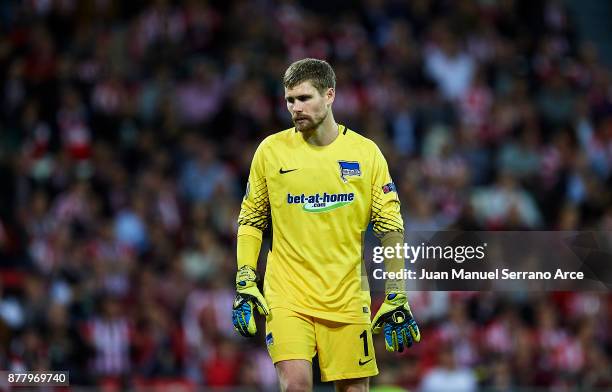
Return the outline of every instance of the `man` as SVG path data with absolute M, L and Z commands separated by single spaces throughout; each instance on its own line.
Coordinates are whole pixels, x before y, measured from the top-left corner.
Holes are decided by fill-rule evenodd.
M 276 368 L 282 391 L 307 391 L 312 389 L 312 358 L 318 352 L 322 381 L 335 381 L 336 389 L 342 391 L 368 391 L 369 377 L 378 374 L 371 334 L 384 330 L 386 346 L 389 351 L 399 351 L 420 339 L 420 332 L 410 312 L 402 282 L 387 281 L 385 302 L 370 323 L 370 297 L 361 264 L 362 234 L 370 223 L 384 246 L 392 246 L 403 241 L 403 224 L 399 207 L 399 199 L 382 153 L 373 142 L 336 123 L 331 109 L 335 95 L 335 74 L 327 62 L 314 59 L 303 59 L 292 64 L 284 74 L 285 99 L 295 127 L 269 136 L 259 146 L 254 156 L 239 218 L 237 253 L 238 267 L 236 282 L 237 294 L 233 310 L 233 325 L 243 336 L 254 336 L 256 329 L 253 313 L 255 307 L 266 316 L 266 344 Z M 268 256 L 264 287 L 265 299 L 257 287 L 256 266 L 263 232 L 272 217 L 273 244 Z M 387 269 L 398 270 L 403 267 L 403 259 L 386 260 Z

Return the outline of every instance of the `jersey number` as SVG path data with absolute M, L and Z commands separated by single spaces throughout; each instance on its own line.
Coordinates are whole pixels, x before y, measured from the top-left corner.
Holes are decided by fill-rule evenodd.
M 365 330 L 360 334 L 360 338 L 364 339 L 363 340 L 364 354 L 365 358 L 369 356 L 368 348 L 368 344 L 367 340 L 368 336 L 367 334 L 367 330 Z

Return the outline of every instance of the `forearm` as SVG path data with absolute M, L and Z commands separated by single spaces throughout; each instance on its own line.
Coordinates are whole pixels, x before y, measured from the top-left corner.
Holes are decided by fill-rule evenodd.
M 244 266 L 248 266 L 255 270 L 256 270 L 262 241 L 262 231 L 254 227 L 245 225 L 240 225 L 238 230 L 237 243 L 237 263 L 238 269 Z
M 402 244 L 404 238 L 402 232 L 388 232 L 381 236 L 381 245 L 386 248 L 391 247 L 395 249 L 397 244 Z M 385 270 L 388 272 L 398 272 L 404 268 L 404 261 L 403 257 L 397 257 L 398 255 L 394 251 L 394 256 L 390 258 L 385 258 Z M 402 279 L 387 279 L 385 282 L 385 292 L 398 292 L 405 291 L 405 281 Z
M 255 336 L 257 329 L 254 317 L 254 312 L 256 308 L 261 315 L 269 316 L 269 309 L 265 299 L 257 286 L 257 282 L 256 267 L 262 240 L 262 231 L 252 226 L 244 225 L 240 225 L 237 238 L 237 257 L 238 271 L 236 277 L 236 296 L 233 303 L 232 312 L 232 322 L 235 329 L 242 335 L 246 337 L 251 337 Z

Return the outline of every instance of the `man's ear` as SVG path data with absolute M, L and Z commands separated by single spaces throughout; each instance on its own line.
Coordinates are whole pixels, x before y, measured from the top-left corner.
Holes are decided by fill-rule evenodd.
M 335 89 L 333 88 L 328 88 L 326 94 L 327 102 L 330 107 L 333 102 L 334 102 L 335 96 Z

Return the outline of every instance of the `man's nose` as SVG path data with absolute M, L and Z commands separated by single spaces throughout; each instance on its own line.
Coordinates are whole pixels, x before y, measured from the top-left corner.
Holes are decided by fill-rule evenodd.
M 298 102 L 293 103 L 293 111 L 296 112 L 302 112 L 303 108 L 302 104 Z

